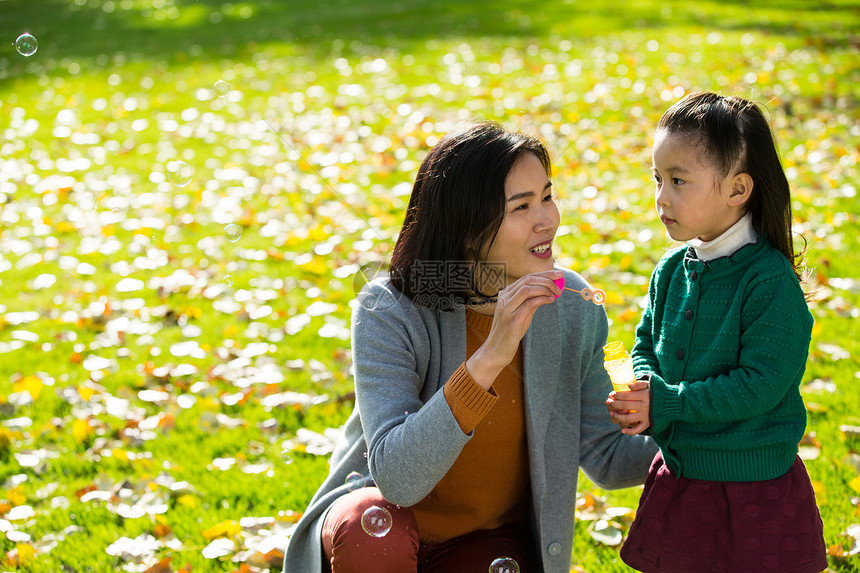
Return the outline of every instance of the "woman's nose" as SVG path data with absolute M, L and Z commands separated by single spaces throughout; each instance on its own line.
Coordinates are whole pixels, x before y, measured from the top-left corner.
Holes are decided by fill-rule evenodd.
M 552 205 L 545 205 L 544 208 L 540 209 L 534 226 L 536 230 L 540 231 L 552 228 L 556 223 L 556 218 L 553 214 L 557 212 L 554 202 Z

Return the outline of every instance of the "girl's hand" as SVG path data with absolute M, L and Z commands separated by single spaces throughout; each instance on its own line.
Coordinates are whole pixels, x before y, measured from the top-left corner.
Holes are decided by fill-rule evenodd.
M 498 375 L 513 359 L 538 307 L 555 302 L 560 289 L 553 281 L 563 276 L 563 271 L 553 270 L 526 275 L 499 291 L 492 326 L 485 342 L 467 361 L 466 368 L 476 383 L 485 389 L 490 387 Z
M 614 422 L 621 425 L 623 434 L 633 435 L 641 433 L 650 426 L 650 384 L 646 381 L 638 381 L 629 385 L 630 390 L 625 392 L 611 392 L 606 402 L 610 416 Z

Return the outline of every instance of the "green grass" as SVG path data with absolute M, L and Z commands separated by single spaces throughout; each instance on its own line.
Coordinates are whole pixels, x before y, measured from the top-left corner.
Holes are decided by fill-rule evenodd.
M 684 92 L 705 88 L 750 97 L 767 107 L 793 187 L 795 224 L 809 242 L 808 263 L 821 290 L 811 307 L 816 321 L 807 372 L 810 441 L 820 444 L 820 455 L 806 463 L 817 489 L 832 571 L 860 572 L 857 555 L 838 557 L 854 543 L 842 533 L 859 520 L 853 458 L 860 440 L 839 427 L 860 424 L 858 320 L 858 210 L 860 5 L 856 2 L 637 2 L 620 10 L 609 2 L 372 2 L 120 0 L 0 0 L 0 391 L 0 515 L 27 504 L 35 514 L 9 522 L 19 535 L 0 535 L 0 563 L 12 570 L 16 551 L 31 571 L 116 571 L 127 562 L 105 550 L 121 537 L 154 536 L 173 570 L 231 571 L 256 562 L 244 551 L 255 529 L 246 522 L 229 557 L 205 558 L 206 529 L 245 517 L 275 517 L 265 528 L 280 535 L 303 509 L 328 470 L 327 457 L 298 449 L 282 454 L 301 428 L 319 432 L 340 426 L 352 409 L 348 325 L 354 273 L 360 265 L 387 260 L 418 164 L 439 136 L 466 117 L 490 118 L 539 135 L 551 149 L 562 215 L 561 260 L 610 293 L 611 335 L 630 344 L 650 270 L 668 244 L 651 206 L 650 137 L 657 119 Z M 592 541 L 587 520 L 579 520 L 572 564 L 592 573 L 629 571 L 611 547 Z M 603 493 L 583 478 L 580 490 L 614 507 L 636 507 L 639 489 Z M 194 168 L 193 181 L 184 188 L 170 184 L 166 164 L 178 158 Z M 269 405 L 265 398 L 288 390 L 323 397 L 308 405 Z M 40 41 L 37 53 L 28 58 L 15 53 L 13 41 L 26 30 Z M 115 504 L 150 499 L 150 515 L 121 517 Z M 42 389 L 32 404 L 22 403 L 22 383 L 39 377 Z M 93 487 L 116 494 L 112 503 L 80 497 Z M 242 227 L 241 239 L 229 242 L 223 228 L 232 221 Z M 103 370 L 86 370 L 91 355 L 109 360 Z M 168 400 L 147 403 L 145 390 L 163 390 Z M 218 79 L 231 84 L 226 96 L 213 91 Z M 125 278 L 143 281 L 141 288 L 123 289 Z M 36 311 L 19 325 L 14 313 Z M 28 545 L 42 550 L 27 560 Z

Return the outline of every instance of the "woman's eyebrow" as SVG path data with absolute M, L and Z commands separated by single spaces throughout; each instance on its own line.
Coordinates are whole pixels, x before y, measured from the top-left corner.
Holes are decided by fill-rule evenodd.
M 517 193 L 506 199 L 506 202 L 510 202 L 518 200 L 523 198 L 535 196 L 535 191 L 525 191 L 523 192 Z M 545 185 L 543 189 L 544 191 L 548 189 L 553 185 L 551 181 Z

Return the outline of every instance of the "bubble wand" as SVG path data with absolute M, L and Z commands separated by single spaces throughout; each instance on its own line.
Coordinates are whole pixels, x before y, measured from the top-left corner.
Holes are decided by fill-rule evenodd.
M 555 284 L 564 290 L 579 293 L 582 298 L 587 301 L 590 301 L 597 305 L 603 305 L 606 300 L 606 293 L 601 289 L 596 289 L 584 288 L 579 290 L 564 286 L 564 277 L 554 280 Z

